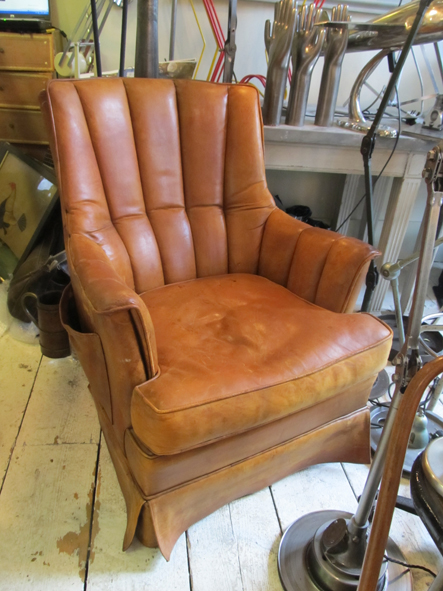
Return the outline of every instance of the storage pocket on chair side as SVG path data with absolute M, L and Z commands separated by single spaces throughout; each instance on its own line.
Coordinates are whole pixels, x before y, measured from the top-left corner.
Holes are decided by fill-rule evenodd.
M 99 404 L 105 411 L 110 421 L 113 422 L 112 415 L 112 407 L 109 383 L 105 358 L 100 337 L 97 333 L 84 333 L 81 329 L 71 284 L 64 291 L 60 305 L 60 311 L 62 323 L 68 333 L 71 346 L 79 360 L 89 382 L 89 388 L 96 404 Z

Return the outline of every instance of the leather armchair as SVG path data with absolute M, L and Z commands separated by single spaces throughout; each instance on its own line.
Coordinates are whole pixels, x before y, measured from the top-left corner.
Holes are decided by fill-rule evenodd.
M 390 329 L 369 314 L 351 314 L 370 260 L 378 254 L 370 245 L 298 222 L 278 209 L 266 186 L 261 115 L 257 91 L 250 86 L 146 79 L 97 79 L 78 81 L 51 81 L 41 104 L 52 133 L 52 148 L 61 192 L 65 242 L 73 282 L 64 294 L 61 314 L 73 346 L 84 369 L 127 506 L 126 550 L 136 533 L 146 546 L 158 546 L 167 559 L 177 539 L 189 526 L 230 501 L 256 491 L 304 467 L 330 461 L 366 462 L 370 461 L 368 397 L 376 375 L 386 364 L 392 337 Z

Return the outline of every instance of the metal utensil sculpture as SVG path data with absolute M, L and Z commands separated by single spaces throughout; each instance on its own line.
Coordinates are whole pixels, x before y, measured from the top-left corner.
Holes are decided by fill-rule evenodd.
M 223 77 L 223 82 L 227 83 L 231 83 L 234 75 L 234 64 L 236 52 L 236 45 L 235 40 L 237 24 L 237 0 L 229 0 L 228 29 L 224 50 L 225 54 Z
M 360 25 L 350 24 L 347 52 L 352 52 L 378 49 L 382 50 L 367 63 L 357 77 L 351 91 L 349 105 L 349 119 L 344 119 L 337 122 L 340 126 L 359 131 L 367 131 L 371 124 L 366 121 L 360 106 L 360 95 L 363 85 L 376 68 L 390 52 L 401 48 L 405 42 L 409 32 L 411 20 L 417 11 L 419 2 L 416 0 L 365 23 L 365 29 Z M 443 39 L 443 0 L 434 0 L 426 11 L 414 41 L 414 45 L 435 42 Z M 378 135 L 390 137 L 396 137 L 396 129 L 381 125 L 377 131 Z
M 304 122 L 312 72 L 321 52 L 326 36 L 326 28 L 314 27 L 314 25 L 319 19 L 322 12 L 312 4 L 308 6 L 303 6 L 296 16 L 296 23 L 294 36 L 292 46 L 292 57 L 293 71 L 287 113 L 285 122 L 289 125 L 302 126 Z
M 398 50 L 402 47 L 406 40 L 413 20 L 419 5 L 419 0 L 415 0 L 393 10 L 366 23 L 368 25 L 374 25 L 372 30 L 362 31 L 350 25 L 348 45 L 348 52 L 382 49 Z M 443 0 L 434 0 L 427 10 L 414 41 L 414 45 L 440 41 L 443 37 Z
M 352 88 L 350 96 L 348 109 L 349 115 L 349 119 L 341 119 L 337 122 L 338 126 L 357 131 L 367 132 L 373 123 L 366 121 L 360 106 L 360 92 L 365 82 L 386 56 L 390 53 L 390 49 L 383 49 L 378 53 L 366 64 L 357 77 Z M 381 124 L 377 130 L 377 135 L 384 137 L 396 138 L 397 134 L 397 129 Z
M 342 64 L 348 41 L 348 25 L 345 23 L 349 20 L 348 9 L 347 5 L 338 5 L 332 9 L 332 21 L 337 22 L 337 26 L 329 28 L 327 35 L 327 42 L 324 65 L 315 120 L 315 125 L 320 126 L 331 126 L 333 122 L 340 80 Z
M 265 93 L 263 105 L 263 120 L 265 124 L 274 126 L 280 123 L 286 80 L 289 64 L 290 53 L 295 27 L 295 9 L 294 0 L 281 0 L 275 5 L 274 20 L 271 34 L 271 24 L 268 19 L 265 24 L 265 45 L 269 56 L 269 60 Z

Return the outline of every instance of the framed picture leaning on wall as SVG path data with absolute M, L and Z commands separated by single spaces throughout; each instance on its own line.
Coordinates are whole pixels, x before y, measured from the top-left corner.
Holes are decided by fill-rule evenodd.
M 5 142 L 0 142 L 0 276 L 6 280 L 23 260 L 25 260 L 42 231 L 47 220 L 58 199 L 58 192 L 55 176 L 51 169 L 27 156 L 15 147 Z

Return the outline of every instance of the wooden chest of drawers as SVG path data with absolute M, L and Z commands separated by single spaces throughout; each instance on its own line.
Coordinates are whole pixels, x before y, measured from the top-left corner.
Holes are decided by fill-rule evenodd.
M 51 33 L 28 34 L 12 33 L 0 33 L 0 70 L 39 71 L 47 71 L 52 72 L 54 69 L 54 35 Z
M 22 144 L 48 145 L 48 137 L 40 111 L 38 97 L 40 93 L 45 87 L 48 80 L 54 76 L 54 54 L 61 49 L 60 37 L 56 31 L 51 33 L 26 34 L 14 33 L 0 33 L 0 140 Z

